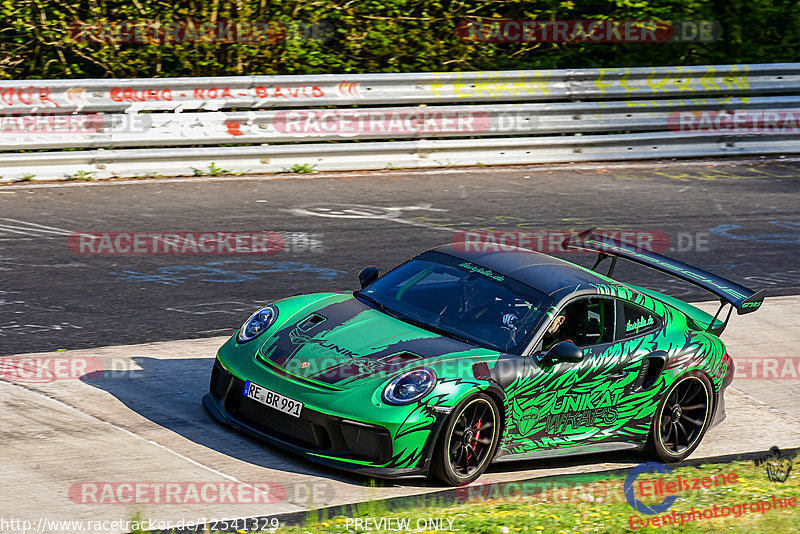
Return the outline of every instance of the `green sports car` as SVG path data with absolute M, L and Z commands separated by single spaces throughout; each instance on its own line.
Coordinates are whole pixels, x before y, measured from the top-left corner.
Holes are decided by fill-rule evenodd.
M 561 246 L 600 254 L 592 270 L 541 253 L 509 248 L 495 252 L 467 252 L 463 246 L 447 245 L 424 252 L 380 277 L 376 267 L 365 268 L 359 275 L 362 289 L 353 293 L 317 293 L 286 298 L 255 312 L 218 351 L 204 405 L 217 420 L 320 463 L 383 478 L 431 474 L 451 486 L 473 482 L 493 462 L 625 449 L 643 450 L 664 462 L 683 460 L 697 447 L 706 431 L 724 418 L 724 391 L 733 378 L 734 364 L 720 338 L 734 307 L 740 315 L 760 308 L 765 291 L 755 292 L 705 271 L 589 230 L 569 237 Z M 721 305 L 714 317 L 680 300 L 648 289 L 624 284 L 611 278 L 618 257 L 630 260 L 694 284 L 719 297 Z M 596 272 L 602 261 L 612 259 L 607 275 Z

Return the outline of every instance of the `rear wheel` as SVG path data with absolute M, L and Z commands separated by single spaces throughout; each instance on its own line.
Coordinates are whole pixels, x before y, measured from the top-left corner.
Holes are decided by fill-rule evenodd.
M 471 397 L 460 404 L 452 411 L 445 428 L 441 434 L 434 450 L 431 469 L 434 476 L 447 484 L 456 486 L 468 484 L 475 480 L 485 471 L 494 455 L 500 435 L 500 416 L 495 400 L 482 393 Z
M 649 455 L 666 462 L 678 461 L 687 457 L 696 449 L 710 424 L 714 401 L 712 384 L 706 376 L 701 374 L 681 377 L 668 391 L 659 404 L 651 428 L 645 450 Z

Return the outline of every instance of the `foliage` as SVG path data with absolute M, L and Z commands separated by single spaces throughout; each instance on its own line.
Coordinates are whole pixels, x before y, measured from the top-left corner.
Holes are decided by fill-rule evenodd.
M 294 164 L 284 172 L 293 173 L 298 173 L 302 174 L 307 173 L 313 173 L 315 165 L 310 165 L 305 163 L 303 164 Z
M 213 177 L 229 175 L 242 175 L 247 173 L 249 171 L 234 171 L 218 167 L 215 162 L 211 162 L 207 170 L 193 168 L 193 176 L 211 176 Z
M 81 170 L 76 171 L 74 174 L 65 174 L 64 176 L 65 180 L 70 181 L 91 181 L 95 179 L 94 174 L 92 171 Z
M 603 67 L 778 62 L 797 61 L 800 56 L 800 4 L 795 0 L 605 0 L 525 2 L 521 0 L 466 1 L 460 0 L 262 0 L 251 2 L 224 0 L 131 1 L 113 0 L 0 0 L 0 77 L 12 79 L 55 78 L 203 76 L 228 75 L 441 71 L 549 68 Z M 456 37 L 456 24 L 467 17 L 499 17 L 515 19 L 717 20 L 723 27 L 722 39 L 709 43 L 548 43 L 502 44 L 466 42 Z M 329 25 L 333 30 L 331 39 L 305 40 L 290 31 L 287 38 L 258 43 L 240 42 L 125 43 L 83 42 L 74 36 L 77 23 L 100 24 L 110 21 L 146 21 L 270 21 L 292 29 L 297 21 Z

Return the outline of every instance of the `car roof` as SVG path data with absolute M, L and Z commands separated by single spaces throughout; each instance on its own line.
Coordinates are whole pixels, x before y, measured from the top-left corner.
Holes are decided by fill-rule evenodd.
M 623 284 L 567 261 L 542 253 L 515 247 L 506 247 L 502 250 L 487 252 L 468 252 L 464 250 L 464 244 L 444 244 L 430 250 L 447 254 L 490 269 L 495 272 L 512 278 L 547 294 L 557 302 L 565 296 L 578 290 L 589 289 L 596 284 L 623 286 Z

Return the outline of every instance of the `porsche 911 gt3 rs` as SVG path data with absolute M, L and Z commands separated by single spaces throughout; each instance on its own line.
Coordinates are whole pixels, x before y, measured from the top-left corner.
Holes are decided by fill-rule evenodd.
M 758 310 L 765 296 L 711 273 L 589 230 L 566 239 L 563 247 L 599 253 L 593 270 L 548 255 L 521 249 L 484 253 L 467 252 L 452 244 L 426 251 L 380 277 L 376 267 L 365 268 L 359 275 L 362 288 L 354 293 L 320 293 L 289 297 L 255 312 L 218 351 L 204 405 L 220 421 L 317 462 L 380 477 L 430 474 L 450 485 L 461 485 L 476 480 L 492 462 L 624 449 L 643 450 L 661 461 L 679 461 L 693 452 L 708 429 L 724 418 L 724 393 L 733 376 L 734 364 L 720 338 L 734 308 L 740 314 Z M 720 298 L 720 308 L 714 317 L 674 297 L 612 279 L 617 258 L 629 260 L 697 285 Z M 607 274 L 597 272 L 604 259 L 612 260 Z

